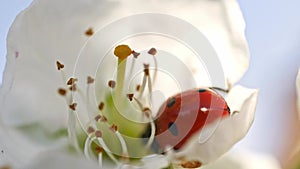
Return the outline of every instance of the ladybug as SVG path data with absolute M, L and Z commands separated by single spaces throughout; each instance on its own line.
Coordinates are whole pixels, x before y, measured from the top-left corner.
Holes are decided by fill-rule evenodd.
M 158 153 L 163 153 L 166 148 L 171 146 L 175 151 L 178 150 L 184 146 L 190 138 L 200 131 L 207 124 L 209 124 L 221 118 L 228 117 L 230 114 L 230 110 L 226 102 L 222 96 L 215 91 L 218 90 L 228 93 L 225 89 L 213 88 L 202 88 L 190 90 L 177 94 L 167 99 L 161 106 L 158 112 L 158 114 L 154 122 L 156 127 L 155 136 L 154 140 L 152 144 L 152 149 Z M 143 138 L 149 138 L 151 131 L 150 125 L 149 125 L 143 135 Z

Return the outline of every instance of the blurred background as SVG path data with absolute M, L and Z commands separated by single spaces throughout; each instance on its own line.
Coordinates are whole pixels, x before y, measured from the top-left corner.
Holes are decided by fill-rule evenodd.
M 295 79 L 300 63 L 300 1 L 294 0 L 238 0 L 244 15 L 247 26 L 246 35 L 248 41 L 251 54 L 250 68 L 243 78 L 239 83 L 247 87 L 260 89 L 255 121 L 246 138 L 236 145 L 235 149 L 241 148 L 255 152 L 274 155 L 282 164 L 286 163 L 290 151 L 293 147 L 299 131 L 299 119 L 297 116 Z M 2 81 L 2 73 L 5 66 L 6 44 L 6 38 L 9 28 L 17 14 L 30 4 L 33 0 L 0 0 L 0 85 Z

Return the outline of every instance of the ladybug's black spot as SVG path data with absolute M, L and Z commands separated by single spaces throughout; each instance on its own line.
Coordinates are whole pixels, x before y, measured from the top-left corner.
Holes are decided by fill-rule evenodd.
M 170 108 L 175 104 L 176 100 L 176 98 L 171 98 L 168 103 L 167 106 L 169 108 Z
M 204 89 L 200 89 L 202 88 L 198 89 L 198 92 L 203 93 L 201 92 L 206 92 L 208 90 Z
M 176 124 L 172 122 L 171 121 L 168 125 L 168 128 L 171 133 L 175 136 L 178 136 L 178 129 Z

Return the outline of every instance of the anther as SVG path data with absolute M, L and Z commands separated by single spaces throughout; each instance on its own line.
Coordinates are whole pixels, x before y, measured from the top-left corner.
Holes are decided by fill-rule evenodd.
M 65 96 L 67 92 L 65 89 L 61 88 L 60 89 L 59 87 L 58 92 L 61 96 Z
M 103 148 L 99 146 L 96 146 L 95 150 L 97 154 L 98 152 L 98 154 L 103 152 Z
M 93 28 L 89 28 L 85 33 L 85 35 L 90 36 L 91 36 L 95 33 L 94 32 Z
M 113 89 L 114 87 L 115 89 L 116 83 L 116 82 L 112 80 L 111 80 L 108 82 L 108 86 Z
M 74 85 L 76 81 L 77 83 L 78 79 L 74 78 L 71 78 L 67 81 L 67 85 Z
M 137 52 L 136 53 L 133 49 L 132 54 L 134 57 L 135 58 L 139 58 L 137 57 L 141 54 Z
M 143 111 L 148 118 L 150 117 L 151 112 L 150 108 L 146 107 L 143 109 Z
M 124 60 L 125 59 L 130 55 L 132 54 L 132 51 L 128 45 L 120 45 L 116 47 L 114 51 L 114 55 L 120 59 L 120 60 Z
M 102 132 L 98 130 L 95 132 L 95 136 L 98 138 L 101 138 L 102 136 Z
M 72 84 L 69 88 L 70 91 L 76 91 L 77 89 L 77 88 L 76 84 Z
M 91 84 L 94 83 L 95 79 L 90 76 L 88 76 L 87 79 L 87 84 Z
M 181 165 L 183 168 L 198 168 L 202 165 L 201 162 L 197 161 L 184 161 L 186 162 L 182 162 Z
M 136 91 L 140 91 L 141 85 L 137 85 L 136 87 Z
M 77 103 L 72 103 L 74 104 L 69 105 L 69 108 L 74 111 L 76 110 Z
M 128 99 L 131 101 L 133 100 L 134 96 L 134 94 L 127 94 Z
M 109 129 L 113 132 L 117 132 L 118 128 L 114 123 Z
M 107 122 L 107 118 L 104 116 L 101 117 L 101 122 Z
M 102 102 L 100 102 L 98 106 L 98 108 L 101 112 L 104 108 L 104 103 Z
M 101 115 L 100 115 L 98 115 L 94 118 L 97 123 L 102 117 Z
M 93 127 L 89 126 L 87 130 L 88 135 L 89 134 L 91 134 L 96 131 L 95 130 Z
M 60 70 L 64 68 L 64 65 L 58 61 L 56 63 L 58 71 L 59 70 Z
M 144 64 L 144 70 L 145 76 L 149 76 L 149 64 Z
M 148 54 L 153 55 L 153 56 L 156 55 L 157 51 L 155 48 L 151 48 L 148 52 Z

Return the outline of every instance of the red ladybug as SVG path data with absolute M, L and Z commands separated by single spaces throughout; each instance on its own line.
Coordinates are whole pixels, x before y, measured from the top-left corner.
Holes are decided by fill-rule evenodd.
M 211 123 L 220 118 L 225 117 L 230 115 L 230 110 L 224 98 L 213 89 L 222 90 L 218 88 L 201 88 L 199 89 L 189 90 L 175 95 L 175 96 L 170 97 L 167 101 L 163 103 L 159 110 L 158 115 L 155 121 L 156 128 L 155 137 L 152 147 L 154 150 L 162 154 L 166 148 L 171 146 L 175 150 L 179 149 L 186 144 L 189 139 L 196 133 L 200 131 L 205 125 Z M 149 137 L 152 129 L 148 127 L 143 136 L 145 138 Z

